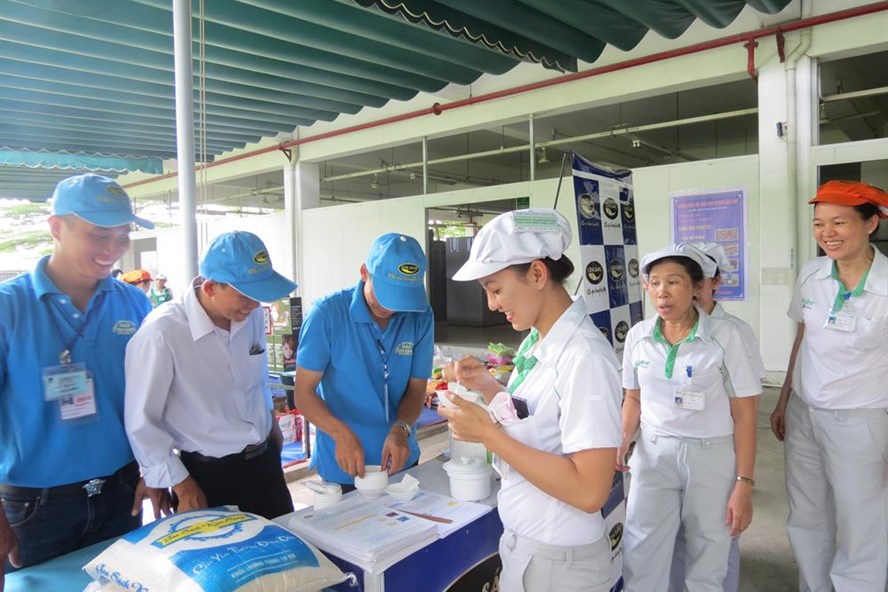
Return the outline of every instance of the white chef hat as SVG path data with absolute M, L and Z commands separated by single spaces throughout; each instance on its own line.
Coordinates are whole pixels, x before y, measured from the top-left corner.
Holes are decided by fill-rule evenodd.
M 704 276 L 710 278 L 714 276 L 716 268 L 716 263 L 701 251 L 687 243 L 681 243 L 668 246 L 646 254 L 641 261 L 641 271 L 645 281 L 649 281 L 649 271 L 653 264 L 662 259 L 673 257 L 687 258 L 695 262 L 702 270 Z
M 571 228 L 566 218 L 554 209 L 537 208 L 511 211 L 498 216 L 484 226 L 473 241 L 468 260 L 452 277 L 457 281 L 468 281 L 481 279 L 513 265 L 529 263 L 535 260 L 547 258 L 558 260 L 570 244 L 572 236 Z

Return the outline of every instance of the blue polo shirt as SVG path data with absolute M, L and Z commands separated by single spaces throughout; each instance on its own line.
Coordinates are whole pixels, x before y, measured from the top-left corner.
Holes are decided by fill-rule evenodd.
M 34 270 L 0 284 L 0 483 L 28 487 L 51 487 L 108 475 L 133 460 L 123 421 L 124 399 L 124 359 L 126 345 L 151 309 L 150 301 L 140 289 L 110 278 L 100 281 L 85 314 L 72 304 L 70 297 L 60 291 L 45 273 L 48 256 L 40 260 Z M 89 319 L 71 350 L 72 362 L 85 364 L 93 379 L 97 415 L 66 421 L 61 420 L 59 402 L 44 400 L 42 376 L 43 367 L 58 366 L 60 353 L 81 327 L 85 318 Z
M 397 411 L 411 378 L 427 380 L 431 374 L 434 344 L 434 322 L 431 307 L 421 313 L 397 313 L 391 317 L 384 331 L 375 322 L 363 297 L 363 281 L 356 286 L 328 295 L 313 304 L 301 328 L 297 356 L 297 366 L 323 373 L 318 393 L 334 415 L 348 425 L 360 440 L 364 448 L 366 464 L 380 464 L 383 444 L 397 417 Z M 339 468 L 335 456 L 335 441 L 327 434 L 319 430 L 312 463 L 325 481 L 352 485 L 354 479 Z M 409 438 L 410 454 L 406 467 L 418 461 L 419 452 L 414 433 Z M 387 361 L 390 375 L 388 381 L 388 422 L 384 397 L 384 357 Z

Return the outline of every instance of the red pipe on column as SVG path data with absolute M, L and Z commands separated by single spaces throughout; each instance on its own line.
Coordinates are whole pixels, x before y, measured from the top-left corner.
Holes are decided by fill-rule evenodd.
M 748 52 L 748 69 L 753 79 L 757 78 L 754 61 L 754 46 L 749 46 L 758 39 L 774 35 L 778 35 L 778 44 L 784 33 L 880 12 L 888 10 L 888 0 L 839 11 L 745 33 L 738 34 L 628 60 L 559 77 L 480 95 L 443 104 L 435 103 L 430 107 L 295 140 L 221 159 L 196 167 L 196 169 L 209 168 L 275 151 L 288 149 L 292 147 L 429 115 L 440 115 L 447 111 L 592 77 L 731 45 L 744 44 Z M 178 173 L 173 172 L 124 185 L 130 188 L 173 177 Z
M 758 78 L 755 63 L 755 51 L 759 44 L 754 40 L 749 40 L 743 45 L 747 50 L 747 71 L 752 79 L 756 84 Z

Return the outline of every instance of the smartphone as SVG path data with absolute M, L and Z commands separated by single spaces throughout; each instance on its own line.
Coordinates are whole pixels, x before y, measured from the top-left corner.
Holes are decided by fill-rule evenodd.
M 524 419 L 530 416 L 529 412 L 528 405 L 526 400 L 518 397 L 512 396 L 511 399 L 519 419 Z

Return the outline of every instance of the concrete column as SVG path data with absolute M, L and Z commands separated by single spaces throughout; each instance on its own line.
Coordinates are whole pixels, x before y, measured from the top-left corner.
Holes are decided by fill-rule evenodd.
M 293 162 L 288 164 L 284 169 L 285 211 L 289 243 L 292 247 L 292 259 L 291 264 L 292 276 L 299 285 L 297 294 L 305 293 L 308 274 L 304 272 L 306 263 L 302 255 L 305 250 L 302 243 L 303 231 L 303 220 L 302 211 L 320 206 L 320 170 L 317 164 Z
M 175 78 L 178 190 L 181 221 L 183 230 L 182 261 L 185 277 L 193 279 L 198 273 L 197 225 L 196 221 L 194 135 L 193 116 L 192 44 L 191 25 L 191 4 L 189 0 L 173 0 L 174 32 L 174 56 Z

